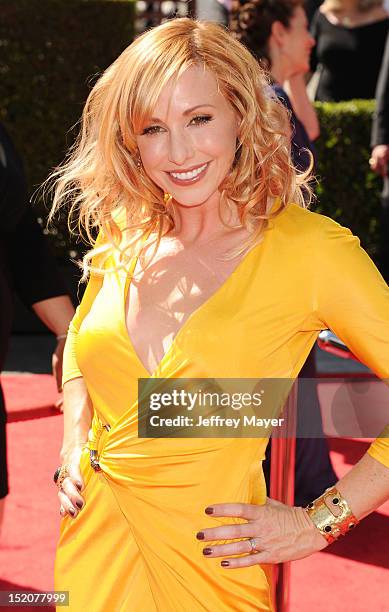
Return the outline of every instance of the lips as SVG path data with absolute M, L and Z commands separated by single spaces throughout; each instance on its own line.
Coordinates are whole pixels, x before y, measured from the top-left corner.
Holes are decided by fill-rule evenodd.
M 201 180 L 206 173 L 208 169 L 210 162 L 206 162 L 206 163 L 187 169 L 184 171 L 175 171 L 167 172 L 167 174 L 173 183 L 179 185 L 185 185 L 192 184 Z

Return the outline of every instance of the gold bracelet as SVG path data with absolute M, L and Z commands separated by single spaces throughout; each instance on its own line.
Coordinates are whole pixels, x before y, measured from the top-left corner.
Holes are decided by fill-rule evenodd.
M 321 496 L 309 504 L 305 509 L 313 523 L 330 544 L 355 527 L 359 522 L 353 514 L 346 500 L 334 486 L 326 490 Z

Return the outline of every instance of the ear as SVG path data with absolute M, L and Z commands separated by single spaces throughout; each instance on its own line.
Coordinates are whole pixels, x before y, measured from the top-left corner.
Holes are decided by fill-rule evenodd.
M 285 41 L 285 37 L 287 33 L 287 28 L 279 21 L 274 21 L 271 28 L 271 38 L 272 36 L 274 42 L 277 46 L 281 47 L 283 46 Z

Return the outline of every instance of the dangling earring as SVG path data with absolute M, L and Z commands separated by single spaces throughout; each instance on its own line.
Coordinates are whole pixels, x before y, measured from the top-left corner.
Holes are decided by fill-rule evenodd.
M 133 161 L 134 159 L 138 171 L 141 172 L 143 169 L 142 161 L 141 158 L 140 153 L 138 149 L 136 149 L 135 154 L 134 158 L 133 156 Z
M 164 194 L 163 198 L 165 206 L 166 206 L 171 203 L 173 195 L 167 192 L 164 192 Z

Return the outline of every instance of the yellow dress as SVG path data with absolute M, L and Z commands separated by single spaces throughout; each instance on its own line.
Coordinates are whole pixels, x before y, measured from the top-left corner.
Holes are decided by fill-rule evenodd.
M 89 447 L 97 448 L 102 472 L 93 471 L 86 446 L 81 457 L 81 468 L 86 484 L 83 494 L 86 503 L 75 519 L 66 516 L 62 519 L 55 566 L 55 589 L 70 591 L 70 611 L 107 612 L 201 612 L 272 611 L 267 567 L 255 566 L 230 570 L 220 567 L 221 558 L 207 559 L 202 553 L 205 544 L 194 537 L 199 530 L 235 521 L 228 517 L 216 518 L 203 513 L 208 504 L 224 502 L 265 503 L 266 493 L 261 465 L 267 441 L 261 438 L 223 438 L 193 439 L 171 438 L 137 438 L 137 379 L 150 377 L 132 347 L 125 324 L 125 298 L 132 270 L 127 274 L 110 272 L 103 278 L 92 275 L 82 301 L 71 324 L 65 352 L 64 382 L 83 375 L 94 409 Z M 155 371 L 152 377 L 201 378 L 296 378 L 321 329 L 331 328 L 379 377 L 389 379 L 389 288 L 352 233 L 328 218 L 291 204 L 271 222 L 262 242 L 247 253 L 232 274 L 214 294 L 189 317 Z M 389 467 L 389 442 L 384 436 L 373 443 L 368 453 Z

